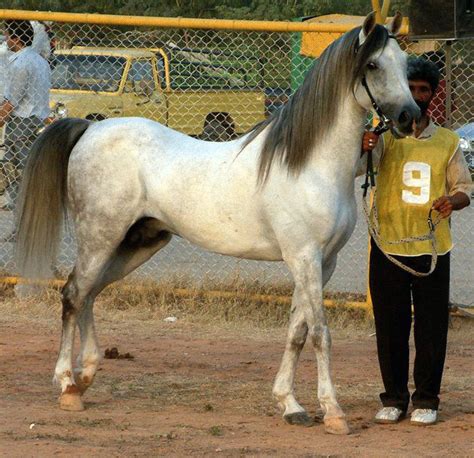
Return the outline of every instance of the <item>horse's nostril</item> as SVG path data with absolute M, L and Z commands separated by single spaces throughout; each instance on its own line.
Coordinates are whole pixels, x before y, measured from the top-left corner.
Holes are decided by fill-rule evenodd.
M 400 124 L 412 123 L 411 122 L 411 118 L 410 114 L 406 111 L 403 111 L 400 115 L 398 120 Z

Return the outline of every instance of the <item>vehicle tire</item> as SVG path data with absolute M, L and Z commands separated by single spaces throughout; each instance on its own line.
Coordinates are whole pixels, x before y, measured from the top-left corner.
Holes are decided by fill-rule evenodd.
M 101 121 L 106 119 L 108 118 L 104 115 L 99 113 L 91 113 L 93 114 L 88 114 L 85 119 L 93 121 Z
M 217 142 L 228 141 L 234 138 L 235 134 L 234 124 L 228 115 L 220 113 L 208 115 L 206 119 L 202 134 L 200 138 L 207 141 L 213 141 Z

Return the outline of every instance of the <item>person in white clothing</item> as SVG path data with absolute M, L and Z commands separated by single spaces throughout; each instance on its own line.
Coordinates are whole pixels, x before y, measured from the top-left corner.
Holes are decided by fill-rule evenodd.
M 32 46 L 34 37 L 34 29 L 29 21 L 6 21 L 6 42 L 9 49 L 12 53 L 8 58 L 3 101 L 0 105 L 0 128 L 8 121 L 5 130 L 5 142 L 6 152 L 1 164 L 1 171 L 6 178 L 6 187 L 10 200 L 2 209 L 13 210 L 17 195 L 21 172 L 25 166 L 28 152 L 37 136 L 39 128 L 43 127 L 50 113 L 49 98 L 51 79 L 49 64 Z

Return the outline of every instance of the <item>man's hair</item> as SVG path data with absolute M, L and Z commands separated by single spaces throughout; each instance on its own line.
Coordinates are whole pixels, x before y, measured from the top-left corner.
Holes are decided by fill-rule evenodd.
M 435 92 L 438 86 L 440 78 L 440 73 L 438 67 L 433 63 L 423 58 L 419 57 L 409 56 L 407 64 L 407 76 L 408 80 L 422 80 L 428 82 L 430 85 L 433 93 Z
M 34 32 L 33 28 L 29 21 L 23 20 L 10 20 L 5 22 L 6 28 L 6 32 L 12 37 L 21 40 L 24 46 L 29 46 L 33 43 Z

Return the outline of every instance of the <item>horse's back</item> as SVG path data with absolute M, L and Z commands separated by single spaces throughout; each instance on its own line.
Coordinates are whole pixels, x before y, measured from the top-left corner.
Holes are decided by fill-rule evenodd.
M 214 158 L 219 154 L 236 151 L 236 144 L 241 144 L 241 140 L 225 142 L 209 142 L 197 139 L 170 128 L 157 122 L 144 118 L 136 117 L 132 118 L 114 118 L 92 123 L 78 148 L 76 148 L 76 154 L 87 156 L 90 161 L 99 155 L 121 154 L 134 155 L 150 155 L 169 161 L 183 156 L 196 155 L 196 159 Z

